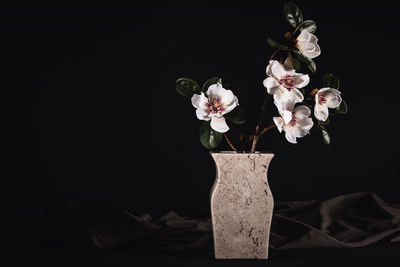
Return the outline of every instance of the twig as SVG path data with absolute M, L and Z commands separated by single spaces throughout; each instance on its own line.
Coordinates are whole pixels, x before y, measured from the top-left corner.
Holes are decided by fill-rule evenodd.
M 265 91 L 265 97 L 263 105 L 262 104 L 260 118 L 255 130 L 254 137 L 251 150 L 251 153 L 254 153 L 255 151 L 256 145 L 258 141 L 259 135 L 258 137 L 259 132 L 264 116 L 266 108 L 266 106 L 268 98 L 268 94 L 266 90 Z
M 230 147 L 236 152 L 238 152 L 238 151 L 230 141 L 227 135 L 228 134 L 224 134 L 225 139 Z
M 276 127 L 276 125 L 274 124 L 272 124 L 262 130 L 258 135 L 258 137 L 260 137 L 265 134 L 265 133 L 271 129 Z M 249 136 L 248 136 L 246 140 L 246 142 L 250 142 L 254 140 L 254 134 L 253 134 Z
M 260 137 L 264 134 L 271 129 L 276 127 L 276 125 L 275 124 L 271 124 L 271 125 L 265 128 L 260 132 L 259 137 Z
M 244 144 L 245 146 L 244 140 L 245 142 L 244 138 L 244 134 L 242 133 L 240 133 L 240 138 L 239 136 L 240 142 L 240 151 L 244 151 Z
M 272 60 L 275 56 L 281 49 L 282 48 L 278 48 L 278 49 L 274 51 L 274 52 L 271 56 L 269 60 Z

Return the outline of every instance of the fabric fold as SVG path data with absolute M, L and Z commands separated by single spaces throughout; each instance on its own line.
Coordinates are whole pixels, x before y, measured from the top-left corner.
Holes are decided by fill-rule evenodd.
M 270 237 L 270 248 L 279 250 L 299 248 L 353 248 L 367 246 L 385 239 L 389 242 L 400 242 L 400 206 L 387 204 L 375 194 L 362 192 L 343 195 L 322 201 L 316 200 L 285 202 L 279 202 L 275 204 Z M 140 216 L 133 215 L 127 211 L 104 205 L 77 203 L 67 209 L 51 215 L 52 227 L 43 226 L 42 232 L 56 230 L 58 237 L 70 244 L 77 242 L 87 242 L 87 246 L 101 250 L 114 249 L 121 247 L 133 247 L 138 249 L 149 250 L 184 251 L 189 250 L 212 250 L 213 246 L 211 218 L 200 219 L 181 216 L 172 211 L 155 220 L 147 213 Z M 38 236 L 38 229 L 32 228 L 35 232 Z

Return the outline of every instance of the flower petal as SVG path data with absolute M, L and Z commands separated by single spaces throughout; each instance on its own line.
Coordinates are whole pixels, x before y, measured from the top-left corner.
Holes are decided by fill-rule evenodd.
M 310 117 L 311 113 L 311 112 L 310 108 L 304 105 L 300 105 L 296 107 L 294 111 L 295 113 L 295 117 L 299 119 L 300 120 Z
M 197 109 L 196 110 L 196 115 L 199 120 L 203 120 L 208 121 L 210 120 L 210 117 L 208 117 L 209 113 L 208 114 L 207 110 L 199 108 Z
M 309 34 L 309 42 L 315 44 L 317 44 L 318 40 L 318 39 L 314 34 L 310 33 Z
M 304 99 L 304 97 L 302 93 L 296 88 L 292 88 L 292 90 L 290 92 L 290 96 L 291 100 L 295 103 L 299 103 L 303 101 Z
M 308 74 L 303 74 L 299 73 L 294 75 L 294 86 L 297 88 L 302 88 L 308 85 L 310 79 Z
M 297 38 L 298 43 L 299 41 L 303 41 L 307 42 L 309 41 L 311 37 L 311 33 L 310 33 L 306 30 L 304 28 L 304 31 L 303 29 Z
M 281 113 L 283 110 L 294 111 L 294 109 L 295 103 L 293 101 L 279 102 L 274 100 L 274 103 L 278 110 L 281 115 Z
M 299 137 L 302 137 L 306 135 L 313 126 L 314 124 L 313 120 L 310 118 L 305 118 L 301 120 L 298 120 L 297 123 L 297 127 L 298 127 L 300 131 L 299 131 L 301 136 Z
M 234 109 L 235 107 L 239 105 L 238 102 L 238 100 L 236 96 L 234 96 L 233 99 L 230 104 L 226 105 L 224 105 L 225 110 L 224 111 L 222 114 L 224 114 L 228 113 Z
M 279 88 L 273 96 L 274 98 L 274 102 L 277 107 L 278 107 L 278 110 L 283 109 L 283 107 L 286 105 L 284 104 L 290 101 L 290 97 L 288 93 L 285 93 L 279 86 Z
M 263 82 L 264 87 L 268 88 L 267 89 L 267 91 L 270 95 L 274 95 L 279 88 L 279 84 L 277 80 L 275 78 L 271 77 L 267 77 Z
M 314 45 L 314 49 L 312 53 L 314 55 L 312 55 L 313 57 L 311 58 L 314 58 L 320 55 L 321 54 L 321 50 L 319 45 L 316 43 Z
M 211 128 L 218 132 L 223 133 L 227 132 L 229 129 L 228 125 L 227 125 L 224 117 L 213 117 L 211 118 L 211 122 L 210 124 Z
M 269 63 L 268 67 L 267 65 L 267 75 L 272 77 L 276 79 L 276 80 L 280 80 L 281 78 L 282 77 L 286 75 L 292 75 L 294 72 L 294 70 L 289 70 L 285 69 L 284 65 L 280 64 L 277 60 L 272 60 Z
M 222 88 L 222 89 L 218 90 L 220 91 L 218 92 L 221 99 L 221 103 L 224 105 L 230 105 L 234 98 L 234 95 L 232 91 L 231 90 L 227 90 Z
M 194 94 L 191 99 L 192 104 L 195 108 L 200 109 L 205 109 L 207 108 L 206 104 L 208 103 L 208 99 L 209 98 L 205 97 L 204 93 L 199 94 L 201 95 Z
M 292 111 L 284 110 L 282 110 L 281 115 L 283 119 L 284 123 L 284 124 L 288 124 L 292 119 L 293 118 L 293 114 Z
M 207 96 L 212 99 L 215 99 L 219 97 L 220 96 L 220 92 L 218 92 L 222 89 L 224 89 L 225 90 L 220 83 L 218 83 L 210 85 L 207 91 Z
M 282 132 L 282 129 L 284 125 L 284 122 L 282 117 L 273 117 L 273 120 L 279 131 L 280 132 Z
M 311 43 L 307 41 L 298 41 L 296 44 L 296 46 L 300 51 L 302 54 L 308 58 L 314 58 L 320 55 L 321 53 L 321 51 L 319 45 L 315 43 Z
M 342 100 L 340 91 L 337 90 L 333 88 L 321 88 L 318 92 L 318 94 L 322 94 L 325 98 L 326 100 L 326 104 L 328 108 L 337 108 L 341 104 Z
M 293 67 L 292 62 L 291 62 L 289 57 L 287 57 L 284 62 L 284 64 L 283 64 L 285 69 L 293 69 Z
M 286 139 L 291 143 L 295 144 L 297 143 L 296 138 L 296 137 L 291 134 L 287 132 L 285 134 Z
M 320 104 L 316 103 L 314 109 L 314 114 L 315 118 L 319 120 L 320 121 L 326 121 L 329 116 L 329 112 L 328 108 L 326 104 Z

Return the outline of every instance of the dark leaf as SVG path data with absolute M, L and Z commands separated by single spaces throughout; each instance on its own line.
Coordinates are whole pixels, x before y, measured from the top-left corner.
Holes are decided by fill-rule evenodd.
M 303 55 L 299 50 L 293 50 L 295 56 L 302 62 L 308 65 L 311 63 L 311 60 Z
M 334 109 L 335 112 L 339 114 L 346 114 L 348 111 L 348 107 L 346 102 L 342 99 L 342 101 L 338 108 Z
M 312 135 L 316 133 L 320 128 L 319 121 L 314 121 L 313 127 L 310 129 L 309 134 Z
M 292 2 L 288 2 L 284 5 L 283 10 L 283 14 L 284 16 L 293 27 L 297 27 L 299 24 L 303 22 L 303 17 L 301 12 L 297 5 Z
M 322 83 L 323 87 L 329 87 L 337 89 L 339 89 L 340 85 L 340 82 L 338 78 L 332 74 L 327 74 L 323 76 L 323 81 Z
M 230 112 L 224 115 L 225 118 L 229 121 L 236 124 L 243 124 L 246 120 L 246 113 L 244 109 L 240 106 L 238 106 L 235 108 Z
M 320 121 L 320 124 L 324 125 L 328 125 L 330 122 L 329 116 L 326 121 Z
M 330 136 L 328 132 L 324 126 L 320 125 L 321 130 L 323 139 L 325 144 L 328 145 L 330 144 Z
M 193 80 L 186 78 L 181 78 L 176 81 L 176 90 L 182 95 L 189 98 L 193 96 L 193 94 L 200 94 L 201 90 L 200 91 L 200 86 Z
M 308 66 L 308 67 L 312 73 L 315 73 L 316 71 L 316 66 L 315 62 L 311 59 L 310 58 L 310 62 Z
M 294 70 L 299 71 L 300 69 L 300 62 L 298 58 L 294 56 L 293 55 L 293 54 L 289 52 L 289 59 L 292 65 L 293 69 L 296 69 Z
M 223 134 L 216 131 L 212 129 L 210 125 L 210 121 L 204 121 L 200 127 L 199 136 L 200 136 L 200 140 L 203 146 L 207 149 L 212 149 L 218 146 L 220 143 L 222 139 Z
M 209 79 L 204 83 L 204 84 L 202 88 L 202 92 L 206 93 L 210 85 L 218 83 L 221 83 L 222 82 L 221 78 L 217 77 L 213 77 Z
M 298 27 L 300 31 L 305 30 L 306 30 L 311 33 L 314 33 L 316 31 L 317 27 L 316 23 L 312 20 L 305 20 L 307 21 L 303 21 Z
M 288 46 L 281 44 L 270 38 L 268 38 L 267 41 L 270 46 L 277 49 L 288 50 Z

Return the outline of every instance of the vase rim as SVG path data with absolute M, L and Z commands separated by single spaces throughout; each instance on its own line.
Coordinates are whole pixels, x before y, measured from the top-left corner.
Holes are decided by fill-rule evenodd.
M 250 153 L 250 151 L 237 152 L 233 151 L 210 151 L 210 154 L 238 154 L 236 155 L 245 154 L 273 154 L 272 152 L 268 151 L 255 151 L 254 153 Z

